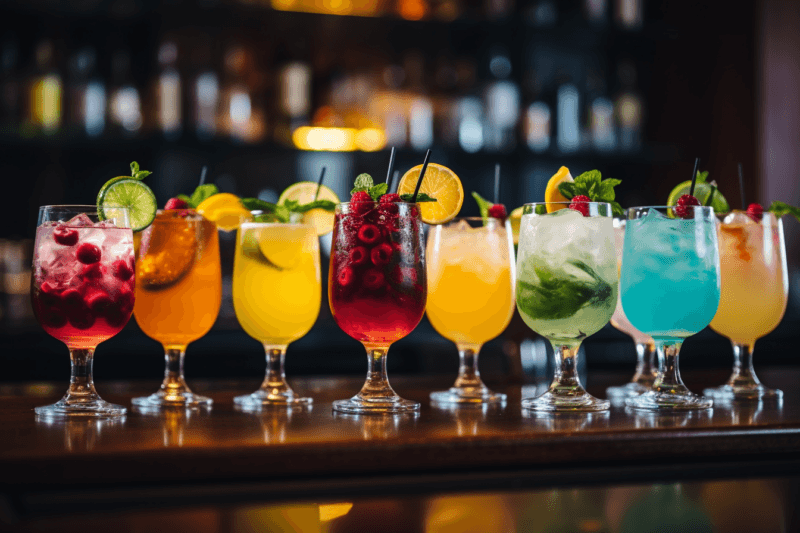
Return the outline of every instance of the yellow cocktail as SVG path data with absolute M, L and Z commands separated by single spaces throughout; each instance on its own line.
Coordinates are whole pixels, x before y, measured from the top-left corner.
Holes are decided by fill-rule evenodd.
M 448 391 L 431 393 L 431 400 L 441 403 L 474 403 L 505 402 L 505 395 L 492 392 L 481 381 L 478 369 L 478 355 L 482 345 L 501 334 L 510 322 L 515 307 L 515 264 L 509 224 L 492 218 L 461 218 L 446 224 L 432 227 L 427 242 L 427 269 L 429 289 L 426 313 L 432 325 L 443 336 L 457 344 L 460 358 L 459 375 L 454 386 Z
M 726 385 L 704 391 L 719 398 L 746 399 L 758 399 L 783 396 L 781 391 L 768 389 L 759 382 L 752 365 L 752 353 L 756 340 L 774 330 L 780 322 L 786 309 L 788 298 L 788 277 L 782 223 L 772 213 L 766 212 L 758 223 L 744 213 L 735 211 L 723 217 L 718 226 L 721 270 L 721 295 L 718 310 L 710 324 L 712 329 L 731 340 L 734 351 L 734 370 Z
M 143 332 L 164 346 L 166 362 L 165 378 L 160 390 L 151 396 L 133 399 L 133 404 L 144 408 L 168 405 L 210 405 L 213 400 L 192 393 L 184 381 L 183 372 L 183 360 L 187 345 L 207 333 L 216 320 L 221 302 L 221 277 L 218 235 L 216 225 L 194 212 L 182 210 L 167 210 L 159 212 L 151 226 L 140 237 L 135 271 L 136 275 L 134 317 Z
M 285 352 L 288 344 L 304 336 L 311 328 L 318 317 L 321 301 L 321 281 L 318 237 L 314 226 L 301 224 L 267 223 L 252 222 L 242 224 L 238 231 L 233 274 L 233 302 L 238 321 L 249 335 L 263 344 L 267 355 L 267 375 L 260 389 L 252 394 L 234 398 L 235 403 L 245 408 L 255 408 L 270 404 L 311 404 L 311 398 L 298 397 L 286 383 L 284 371 Z

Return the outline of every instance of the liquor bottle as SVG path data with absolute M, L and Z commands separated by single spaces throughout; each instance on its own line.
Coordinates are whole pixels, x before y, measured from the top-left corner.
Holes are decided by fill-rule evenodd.
M 589 68 L 586 78 L 585 97 L 586 106 L 585 113 L 587 144 L 592 146 L 597 152 L 610 152 L 616 148 L 616 136 L 613 104 L 607 95 L 605 79 L 597 68 Z
M 641 145 L 641 134 L 644 112 L 642 99 L 637 88 L 637 72 L 635 64 L 627 59 L 619 62 L 617 70 L 619 89 L 614 102 L 614 112 L 618 125 L 619 148 L 627 152 L 633 152 L 639 149 Z
M 209 140 L 214 138 L 217 133 L 217 117 L 219 112 L 220 98 L 220 84 L 218 75 L 215 69 L 210 47 L 206 44 L 198 43 L 191 52 L 190 66 L 193 83 L 191 94 L 191 108 L 195 134 L 199 140 Z
M 501 47 L 496 47 L 490 52 L 488 69 L 490 74 L 491 80 L 484 89 L 484 106 L 486 114 L 485 129 L 485 142 L 487 150 L 495 152 L 511 152 L 516 146 L 516 128 L 520 112 L 520 91 L 518 85 L 510 79 L 512 72 L 512 65 L 508 51 Z
M 580 149 L 581 141 L 580 114 L 580 98 L 578 89 L 569 76 L 559 76 L 563 80 L 558 85 L 556 96 L 556 143 L 560 153 L 574 153 Z
M 143 124 L 140 93 L 132 77 L 131 70 L 130 53 L 126 50 L 119 50 L 113 54 L 111 67 L 112 77 L 108 100 L 109 133 L 113 137 L 131 137 L 136 135 L 141 131 Z
M 102 79 L 95 75 L 96 59 L 96 53 L 93 47 L 80 48 L 70 59 L 68 67 L 69 73 L 66 92 L 67 96 L 67 107 L 65 115 L 68 130 L 72 133 L 94 137 L 101 136 L 105 127 L 106 101 L 105 86 Z
M 177 67 L 179 50 L 177 43 L 171 40 L 166 40 L 159 46 L 157 59 L 161 69 L 157 78 L 156 93 L 156 122 L 165 139 L 174 140 L 180 137 L 183 127 L 182 120 L 183 116 L 182 109 L 182 79 Z
M 275 119 L 274 135 L 277 141 L 286 145 L 292 145 L 292 133 L 298 128 L 309 124 L 312 110 L 312 94 L 313 72 L 309 55 L 306 47 L 297 43 L 288 54 L 285 50 L 280 52 L 276 60 L 277 75 Z
M 62 120 L 62 109 L 63 87 L 62 77 L 56 67 L 55 52 L 53 42 L 49 40 L 44 40 L 37 45 L 35 51 L 36 72 L 30 82 L 28 94 L 28 115 L 27 119 L 31 133 L 36 134 L 43 133 L 47 135 L 55 134 L 61 126 Z
M 553 110 L 551 104 L 545 97 L 545 84 L 540 75 L 531 69 L 524 82 L 528 96 L 527 100 L 528 104 L 525 112 L 523 132 L 526 146 L 535 153 L 544 153 L 550 149 L 553 129 Z
M 404 69 L 407 74 L 408 82 L 408 89 L 406 98 L 407 106 L 406 114 L 408 126 L 408 143 L 414 150 L 425 150 L 433 144 L 433 104 L 427 90 L 424 76 L 425 70 L 425 59 L 423 53 L 418 50 L 407 52 L 404 59 Z

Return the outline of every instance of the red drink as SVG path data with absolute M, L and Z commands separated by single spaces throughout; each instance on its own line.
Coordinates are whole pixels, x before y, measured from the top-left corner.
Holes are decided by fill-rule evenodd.
M 422 226 L 415 204 L 398 203 L 386 205 L 368 202 L 358 204 L 348 204 L 337 211 L 333 235 L 333 246 L 329 279 L 329 298 L 334 320 L 348 335 L 366 344 L 388 345 L 404 337 L 414 329 L 424 314 L 427 293 Z

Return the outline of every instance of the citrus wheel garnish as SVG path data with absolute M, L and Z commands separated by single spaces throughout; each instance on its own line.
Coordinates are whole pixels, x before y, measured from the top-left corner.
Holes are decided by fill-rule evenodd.
M 292 184 L 280 195 L 278 202 L 279 206 L 287 201 L 295 201 L 301 205 L 313 202 L 315 200 L 329 200 L 338 204 L 340 200 L 334 191 L 325 185 L 319 186 L 319 195 L 317 195 L 318 184 L 314 182 L 306 181 Z M 333 230 L 335 218 L 335 213 L 322 209 L 313 209 L 303 214 L 303 222 L 309 224 L 316 228 L 317 235 L 323 235 L 329 233 Z
M 232 231 L 238 228 L 242 222 L 248 221 L 251 217 L 250 213 L 242 204 L 238 196 L 230 193 L 219 193 L 211 196 L 204 200 L 197 206 L 196 211 L 215 224 L 220 229 L 224 231 Z
M 424 193 L 437 200 L 433 202 L 419 202 L 420 215 L 423 222 L 430 224 L 443 224 L 453 219 L 461 209 L 464 198 L 464 191 L 461 181 L 453 171 L 442 165 L 434 163 L 429 163 L 419 192 Z M 421 163 L 407 171 L 400 180 L 397 190 L 398 194 L 413 194 L 422 168 Z
M 564 182 L 570 182 L 574 181 L 567 167 L 563 166 L 549 179 L 544 196 L 544 200 L 547 204 L 546 205 L 547 212 L 550 213 L 567 207 L 567 205 L 563 205 L 551 204 L 551 202 L 569 202 L 570 200 L 562 195 L 558 188 L 558 185 Z

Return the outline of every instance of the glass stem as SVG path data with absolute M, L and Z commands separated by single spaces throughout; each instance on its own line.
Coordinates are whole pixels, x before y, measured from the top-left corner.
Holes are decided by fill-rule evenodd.
M 270 345 L 264 344 L 266 356 L 266 373 L 264 382 L 262 384 L 261 389 L 270 396 L 281 396 L 292 395 L 293 392 L 286 381 L 284 368 L 287 345 Z
M 65 397 L 65 401 L 69 403 L 80 403 L 97 401 L 99 397 L 95 389 L 93 381 L 93 362 L 94 348 L 88 349 L 76 349 L 70 349 L 71 367 L 71 374 L 70 385 Z
M 180 395 L 191 392 L 185 382 L 184 375 L 184 360 L 186 345 L 167 345 L 165 348 L 165 363 L 166 361 L 164 381 L 161 386 L 161 390 L 165 393 L 167 397 Z
M 760 382 L 755 373 L 753 365 L 753 353 L 754 343 L 742 343 L 732 342 L 734 357 L 734 363 L 733 372 L 728 381 L 728 385 L 737 389 L 744 388 L 754 388 L 759 386 Z
M 459 366 L 459 373 L 455 383 L 454 387 L 460 389 L 465 389 L 471 391 L 478 391 L 486 388 L 481 380 L 478 365 L 478 358 L 481 345 L 470 345 L 458 344 L 460 365 Z
M 655 343 L 651 342 L 644 343 L 636 342 L 637 360 L 637 365 L 635 374 L 631 381 L 649 388 L 653 383 L 658 370 L 655 361 L 656 350 Z
M 553 382 L 550 387 L 550 391 L 558 393 L 585 392 L 580 380 L 577 368 L 577 358 L 580 342 L 576 342 L 567 344 L 552 341 L 554 352 L 556 369 Z
M 389 346 L 383 345 L 364 344 L 367 351 L 368 359 L 368 369 L 366 381 L 361 390 L 357 396 L 364 401 L 373 402 L 394 402 L 400 399 L 396 393 L 391 387 L 388 380 L 387 369 L 387 355 Z
M 657 392 L 672 394 L 679 393 L 688 393 L 689 391 L 682 381 L 679 370 L 679 353 L 682 343 L 678 342 L 666 344 L 662 341 L 656 343 L 659 365 L 659 371 L 653 386 Z

